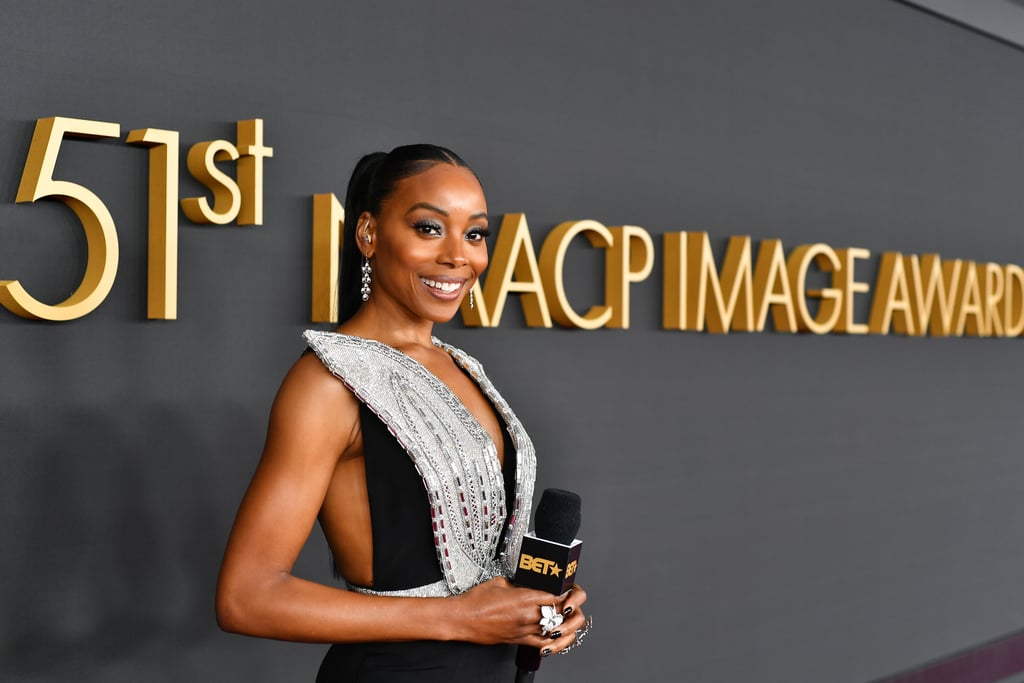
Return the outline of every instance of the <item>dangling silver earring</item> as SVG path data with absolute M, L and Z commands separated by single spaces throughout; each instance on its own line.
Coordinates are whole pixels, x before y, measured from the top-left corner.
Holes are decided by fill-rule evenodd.
M 469 293 L 469 308 L 472 309 L 474 308 L 474 293 L 472 288 Z
M 370 295 L 371 289 L 371 274 L 372 268 L 370 263 L 366 256 L 363 256 L 361 268 L 362 276 L 361 297 L 363 302 L 367 301 Z

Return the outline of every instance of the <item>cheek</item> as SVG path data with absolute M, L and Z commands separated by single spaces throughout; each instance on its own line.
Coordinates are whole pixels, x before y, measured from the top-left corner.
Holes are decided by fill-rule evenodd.
M 478 275 L 484 271 L 488 265 L 489 259 L 488 251 L 484 248 L 479 250 L 479 253 L 475 254 L 471 259 L 473 268 L 477 275 Z
M 411 244 L 394 245 L 389 248 L 380 250 L 389 263 L 408 268 L 415 267 L 422 263 L 430 258 L 428 251 L 413 243 Z

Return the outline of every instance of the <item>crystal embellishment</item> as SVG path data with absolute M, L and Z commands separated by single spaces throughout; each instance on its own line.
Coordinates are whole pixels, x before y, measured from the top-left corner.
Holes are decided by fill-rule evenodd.
M 473 379 L 494 406 L 507 427 L 516 453 L 515 500 L 505 501 L 504 479 L 493 440 L 451 389 L 413 358 L 381 342 L 337 333 L 306 331 L 303 336 L 327 368 L 384 422 L 411 459 L 424 484 L 431 509 L 433 534 L 439 563 L 449 594 L 458 594 L 496 576 L 513 576 L 533 494 L 536 463 L 534 446 L 514 413 L 486 376 L 480 363 L 464 352 L 433 338 L 434 345 L 448 353 Z M 510 506 L 512 510 L 505 539 L 501 533 Z

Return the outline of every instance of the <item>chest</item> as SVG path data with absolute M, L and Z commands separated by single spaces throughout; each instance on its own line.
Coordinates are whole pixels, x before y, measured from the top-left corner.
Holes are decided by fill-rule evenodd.
M 436 350 L 436 352 L 421 354 L 416 359 L 452 392 L 487 433 L 496 447 L 499 460 L 502 464 L 504 459 L 503 436 L 503 426 L 491 403 L 481 390 L 476 382 L 444 351 Z

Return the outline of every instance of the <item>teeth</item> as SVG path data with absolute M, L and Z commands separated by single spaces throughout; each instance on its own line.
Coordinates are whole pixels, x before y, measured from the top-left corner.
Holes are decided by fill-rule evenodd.
M 446 293 L 451 293 L 457 290 L 461 287 L 461 283 L 453 282 L 438 282 L 424 278 L 420 278 L 424 283 L 431 287 Z

